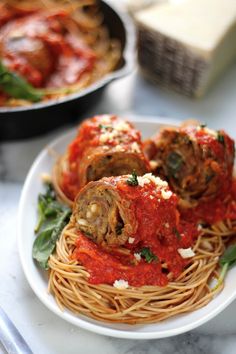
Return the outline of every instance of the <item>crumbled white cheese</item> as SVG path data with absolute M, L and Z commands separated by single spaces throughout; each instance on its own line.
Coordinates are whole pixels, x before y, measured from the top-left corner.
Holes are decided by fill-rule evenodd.
M 186 258 L 190 258 L 194 256 L 195 256 L 195 254 L 193 250 L 191 249 L 193 248 L 189 248 L 185 249 L 182 248 L 178 249 L 178 253 L 182 256 L 181 257 L 185 259 Z
M 200 224 L 198 224 L 197 229 L 199 231 L 203 230 L 202 229 L 202 225 Z
M 78 219 L 77 223 L 82 226 L 88 226 L 88 224 L 87 220 L 81 218 L 79 219 Z
M 100 117 L 100 122 L 105 125 L 106 124 L 110 124 L 111 122 L 111 117 L 112 116 L 108 115 L 105 114 Z
M 158 186 L 161 187 L 167 187 L 168 185 L 168 183 L 167 182 L 162 180 L 161 178 L 157 177 L 156 177 L 150 173 L 145 175 L 146 177 L 147 175 L 149 179 Z
M 143 176 L 139 176 L 137 177 L 138 181 L 138 183 L 142 188 L 145 184 L 149 184 L 150 183 L 150 179 L 145 177 L 145 175 Z
M 107 132 L 108 133 L 104 133 L 100 135 L 99 139 L 100 143 L 104 143 L 108 141 L 109 139 L 109 133 Z
M 151 196 L 149 197 L 151 200 L 155 198 L 153 195 L 149 195 Z
M 129 285 L 128 282 L 122 279 L 118 280 L 115 280 L 114 284 L 113 282 L 113 287 L 117 288 L 118 289 L 127 289 Z
M 139 145 L 138 146 L 137 142 L 133 142 L 131 145 L 131 151 L 135 153 L 140 153 L 141 151 Z
M 139 253 L 134 253 L 134 256 L 137 261 L 140 261 L 141 259 L 141 254 Z
M 171 191 L 167 191 L 163 189 L 161 190 L 161 194 L 163 198 L 164 199 L 168 199 L 172 196 L 172 192 Z
M 129 237 L 128 239 L 128 243 L 133 244 L 135 240 L 135 238 Z
M 169 222 L 165 223 L 165 227 L 168 228 L 169 228 L 169 223 L 167 223 Z
M 101 143 L 104 143 L 108 141 L 112 141 L 113 140 L 119 136 L 119 132 L 113 129 L 111 132 L 105 132 L 102 134 L 101 135 L 99 139 Z
M 130 128 L 129 124 L 127 122 L 123 121 L 119 121 L 115 126 L 115 128 L 116 130 L 125 132 L 129 130 Z
M 140 186 L 143 187 L 144 185 L 145 184 L 149 184 L 147 183 L 153 182 L 156 186 L 161 187 L 167 187 L 168 185 L 168 183 L 167 182 L 162 180 L 158 177 L 155 177 L 152 173 L 148 173 L 142 176 L 143 177 L 138 177 L 138 181 Z
M 115 150 L 118 152 L 124 152 L 125 150 L 126 149 L 119 144 L 115 146 Z
M 116 124 L 111 126 L 109 130 L 107 131 L 104 129 L 103 129 L 99 139 L 100 143 L 105 143 L 109 141 L 113 140 L 118 137 L 121 136 L 122 133 L 120 132 L 127 132 L 130 128 L 129 124 L 123 121 L 120 121 Z M 106 117 L 102 118 L 101 122 L 105 124 L 110 124 L 112 123 L 110 119 L 105 116 Z

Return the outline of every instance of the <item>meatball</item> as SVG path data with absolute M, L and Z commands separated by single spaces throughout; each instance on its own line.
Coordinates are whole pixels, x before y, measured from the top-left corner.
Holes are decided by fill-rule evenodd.
M 232 179 L 234 156 L 234 141 L 223 131 L 214 131 L 203 126 L 186 126 L 178 128 L 168 128 L 164 129 L 150 141 L 146 143 L 146 151 L 152 161 L 151 166 L 154 165 L 154 173 L 169 181 L 170 186 L 182 199 L 184 206 L 195 206 L 200 201 L 207 202 L 228 192 L 231 184 Z

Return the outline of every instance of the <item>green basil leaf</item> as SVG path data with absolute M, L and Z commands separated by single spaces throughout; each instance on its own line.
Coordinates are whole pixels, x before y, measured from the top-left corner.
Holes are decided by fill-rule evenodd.
M 45 194 L 40 193 L 38 197 L 38 221 L 36 226 L 35 227 L 35 233 L 37 233 L 40 229 L 47 216 L 52 215 L 52 210 L 50 213 L 50 204 L 56 201 L 56 195 L 54 190 L 51 184 L 47 184 L 46 186 L 46 190 Z M 54 210 L 54 216 L 56 212 L 57 214 L 57 210 Z
M 173 231 L 176 236 L 178 240 L 181 240 L 181 235 L 179 231 L 178 232 L 177 227 L 176 229 L 174 226 Z
M 218 142 L 219 142 L 223 145 L 225 145 L 225 141 L 224 136 L 220 131 L 217 131 L 217 138 Z
M 49 225 L 45 228 L 43 230 L 37 237 L 34 242 L 33 246 L 33 250 L 32 254 L 34 259 L 38 262 L 41 267 L 48 270 L 48 260 L 50 256 L 54 250 L 58 239 L 63 229 L 66 225 L 69 220 L 71 214 L 71 210 L 66 210 L 55 219 L 50 221 Z
M 67 207 L 56 201 L 51 201 L 53 202 L 50 202 L 47 206 L 44 211 L 45 216 L 47 216 L 48 217 L 57 215 L 57 213 L 59 213 L 67 209 Z
M 145 258 L 145 259 L 147 263 L 151 263 L 153 261 L 158 260 L 158 257 L 154 254 L 152 252 L 148 247 L 145 247 L 141 249 L 140 253 L 143 258 Z
M 39 231 L 45 219 L 44 211 L 45 209 L 45 204 L 43 200 L 39 198 L 38 203 L 38 221 L 36 225 L 34 230 L 36 234 Z
M 42 268 L 47 269 L 48 267 L 48 259 L 51 254 L 54 250 L 57 241 L 63 229 L 69 221 L 71 214 L 71 209 L 56 200 L 56 194 L 51 184 L 47 184 L 46 193 L 40 193 L 38 197 L 38 221 L 35 230 L 36 233 L 40 232 L 37 236 L 33 245 L 33 257 L 39 264 Z
M 137 175 L 135 171 L 133 171 L 131 176 L 126 180 L 126 183 L 131 186 L 136 186 L 140 183 L 138 183 Z
M 28 101 L 36 102 L 41 101 L 43 97 L 43 93 L 40 90 L 36 89 L 31 85 L 23 78 L 21 77 L 17 74 L 8 70 L 2 63 L 0 60 L 0 87 L 3 91 L 9 95 L 14 98 L 21 99 L 30 100 Z
M 221 258 L 219 262 L 221 266 L 225 266 L 223 265 L 228 264 L 230 268 L 231 267 L 235 265 L 236 265 L 236 244 L 229 246 L 225 251 Z

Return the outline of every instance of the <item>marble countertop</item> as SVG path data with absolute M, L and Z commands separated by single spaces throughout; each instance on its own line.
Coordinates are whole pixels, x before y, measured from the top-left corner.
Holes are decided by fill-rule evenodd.
M 236 302 L 232 303 L 226 310 L 206 324 L 191 332 L 167 339 L 143 341 L 125 340 L 100 336 L 75 327 L 65 322 L 49 311 L 36 297 L 25 279 L 19 260 L 16 241 L 16 221 L 18 204 L 23 183 L 27 172 L 32 162 L 43 146 L 70 127 L 63 127 L 54 132 L 32 140 L 0 144 L 0 271 L 0 303 L 28 342 L 34 353 L 53 354 L 101 354 L 150 354 L 155 353 L 159 354 L 177 353 L 186 354 L 190 353 L 225 354 L 234 354 L 236 346 Z M 88 115 L 95 113 L 133 113 L 141 115 L 146 115 L 169 117 L 184 119 L 191 117 L 197 118 L 215 128 L 224 128 L 236 139 L 236 130 L 235 120 L 236 112 L 236 66 L 233 66 L 204 99 L 197 101 L 189 99 L 153 86 L 142 79 L 137 72 L 126 78 L 112 84 L 106 89 L 102 100 L 96 107 L 92 107 Z M 4 349 L 0 346 L 0 353 L 5 353 Z

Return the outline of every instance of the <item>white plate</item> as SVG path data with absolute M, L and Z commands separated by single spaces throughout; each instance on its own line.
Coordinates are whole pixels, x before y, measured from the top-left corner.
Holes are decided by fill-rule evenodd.
M 33 231 L 36 223 L 37 213 L 37 199 L 39 192 L 43 192 L 43 187 L 40 178 L 41 173 L 46 172 L 50 173 L 54 160 L 46 147 L 39 155 L 33 164 L 29 172 L 24 185 L 20 201 L 18 219 L 18 244 L 21 261 L 26 277 L 33 290 L 40 300 L 52 311 L 62 318 L 75 325 L 97 333 L 110 336 L 123 338 L 144 339 L 161 338 L 176 335 L 188 331 L 197 327 L 206 322 L 218 314 L 236 298 L 236 288 L 235 284 L 236 274 L 236 267 L 231 269 L 227 275 L 225 286 L 222 292 L 218 295 L 206 306 L 196 311 L 171 318 L 155 324 L 135 325 L 113 324 L 109 324 L 91 319 L 84 316 L 77 316 L 66 310 L 62 312 L 58 307 L 52 295 L 48 294 L 47 289 L 47 275 L 37 267 L 32 258 L 32 247 L 35 236 Z M 168 124 L 178 125 L 178 121 L 163 118 L 149 119 L 140 119 L 133 117 L 134 122 L 136 127 L 141 131 L 144 138 L 152 135 L 162 126 Z M 49 146 L 60 153 L 63 153 L 68 143 L 72 140 L 75 135 L 75 129 L 55 141 Z

